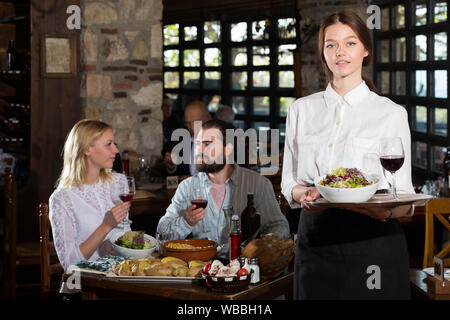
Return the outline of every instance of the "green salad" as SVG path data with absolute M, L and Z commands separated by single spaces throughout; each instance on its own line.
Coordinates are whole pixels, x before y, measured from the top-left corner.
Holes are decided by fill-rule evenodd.
M 334 170 L 329 174 L 326 175 L 325 178 L 318 182 L 320 185 L 329 187 L 338 188 L 359 188 L 367 186 L 373 184 L 373 181 L 369 182 L 359 170 L 355 168 L 345 168 L 341 167 Z
M 150 249 L 154 247 L 154 246 L 151 241 L 145 238 L 145 234 L 144 231 L 128 231 L 123 235 L 116 240 L 115 243 L 117 245 L 125 248 L 136 249 Z

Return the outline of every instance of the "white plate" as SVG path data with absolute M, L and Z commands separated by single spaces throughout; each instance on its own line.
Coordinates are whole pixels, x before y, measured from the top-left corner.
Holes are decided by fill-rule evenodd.
M 331 208 L 354 207 L 389 207 L 403 205 L 425 205 L 425 203 L 434 197 L 430 195 L 420 194 L 398 194 L 399 199 L 393 199 L 393 196 L 390 194 L 375 194 L 372 198 L 365 202 L 359 203 L 336 203 L 330 202 L 323 198 L 316 199 L 314 202 L 308 202 L 308 205 L 315 207 Z

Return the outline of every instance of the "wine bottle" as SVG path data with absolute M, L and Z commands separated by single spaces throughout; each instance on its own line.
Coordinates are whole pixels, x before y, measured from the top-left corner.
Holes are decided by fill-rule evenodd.
M 7 52 L 7 60 L 6 67 L 8 71 L 16 70 L 17 68 L 17 52 L 14 46 L 14 40 L 10 40 L 9 45 Z
M 446 188 L 450 188 L 450 146 L 447 146 L 447 151 L 443 161 L 443 174 L 446 180 Z
M 254 195 L 251 193 L 247 193 L 247 204 L 246 208 L 242 211 L 241 216 L 242 242 L 244 242 L 248 239 L 253 236 L 255 232 L 259 229 L 260 225 L 260 215 L 256 213 L 256 210 L 254 200 Z

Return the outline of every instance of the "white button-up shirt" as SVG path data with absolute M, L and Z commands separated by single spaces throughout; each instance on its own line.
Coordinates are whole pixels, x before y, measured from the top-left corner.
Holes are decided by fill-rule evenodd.
M 363 80 L 361 84 L 342 97 L 328 84 L 326 90 L 298 99 L 290 106 L 286 122 L 286 135 L 281 185 L 283 194 L 293 209 L 301 206 L 293 201 L 291 192 L 294 186 L 312 184 L 314 179 L 339 167 L 363 169 L 363 158 L 366 153 L 379 153 L 380 139 L 390 137 L 401 137 L 405 154 L 405 160 L 403 166 L 395 173 L 398 193 L 415 193 L 412 185 L 411 172 L 411 139 L 406 109 L 388 99 L 378 95 L 370 90 Z M 390 173 L 386 173 L 379 163 L 379 171 L 381 179 L 378 189 L 388 189 L 392 180 Z

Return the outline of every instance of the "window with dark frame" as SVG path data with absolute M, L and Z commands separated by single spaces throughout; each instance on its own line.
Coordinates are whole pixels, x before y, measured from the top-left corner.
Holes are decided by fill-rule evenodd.
M 252 128 L 259 130 L 280 129 L 280 143 L 284 143 L 285 124 L 288 107 L 295 100 L 294 89 L 294 51 L 297 47 L 296 10 L 289 10 L 292 14 L 286 15 L 287 9 L 280 14 L 239 16 L 223 15 L 218 19 L 178 22 L 165 21 L 163 25 L 163 51 L 164 93 L 171 98 L 173 107 L 181 115 L 186 105 L 192 100 L 202 100 L 207 104 L 210 112 L 214 113 L 219 105 L 227 105 L 232 107 L 235 113 L 234 127 L 245 129 Z
M 448 130 L 450 116 L 448 99 L 450 92 L 448 84 L 450 80 L 450 68 L 448 60 L 449 44 L 447 40 L 449 27 L 448 14 L 448 1 L 428 0 L 420 1 L 374 1 L 381 9 L 381 30 L 374 30 L 374 78 L 380 94 L 386 96 L 407 109 L 412 138 L 411 145 L 411 153 L 413 169 L 413 179 L 415 183 L 422 183 L 428 179 L 433 179 L 442 174 L 442 163 L 446 153 L 446 147 L 450 145 Z

